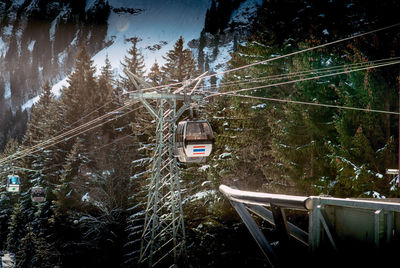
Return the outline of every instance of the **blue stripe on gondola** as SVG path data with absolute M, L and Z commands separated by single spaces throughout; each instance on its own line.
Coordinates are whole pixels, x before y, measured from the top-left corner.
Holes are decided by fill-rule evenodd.
M 205 149 L 193 149 L 193 152 L 205 152 Z

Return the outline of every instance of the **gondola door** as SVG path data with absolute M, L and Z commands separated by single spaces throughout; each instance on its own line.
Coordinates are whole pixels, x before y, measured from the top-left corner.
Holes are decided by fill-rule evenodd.
M 206 121 L 187 121 L 184 132 L 184 151 L 186 156 L 189 157 L 199 158 L 200 157 L 207 157 L 211 154 L 213 145 L 214 139 L 213 133 L 210 124 Z

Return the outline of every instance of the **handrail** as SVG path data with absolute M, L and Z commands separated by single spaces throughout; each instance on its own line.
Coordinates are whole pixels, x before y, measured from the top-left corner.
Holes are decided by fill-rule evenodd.
M 265 206 L 272 203 L 284 208 L 288 208 L 306 210 L 312 210 L 315 202 L 319 204 L 333 205 L 347 207 L 353 207 L 363 209 L 375 209 L 373 210 L 381 209 L 400 212 L 400 206 L 399 202 L 389 202 L 382 200 L 376 200 L 345 198 L 324 197 L 318 196 L 298 196 L 279 194 L 263 193 L 239 190 L 221 184 L 218 189 L 228 198 L 235 201 L 247 204 L 252 204 Z
M 225 185 L 220 185 L 219 190 L 227 197 L 231 200 L 247 204 L 261 205 L 264 206 L 268 205 L 272 203 L 281 207 L 286 208 L 298 209 L 305 210 L 309 210 L 309 204 L 311 200 L 309 197 L 301 196 L 284 195 L 280 194 L 261 193 L 255 192 L 245 191 L 234 189 Z
M 307 204 L 307 206 L 311 211 L 314 207 L 314 203 L 320 205 L 332 205 L 336 206 L 353 208 L 371 210 L 380 210 L 393 211 L 400 212 L 400 203 L 391 201 L 385 201 L 385 199 L 366 199 L 344 198 L 327 197 L 315 196 L 311 196 Z
M 283 249 L 288 245 L 290 236 L 301 242 L 309 248 L 312 256 L 316 256 L 321 252 L 332 249 L 339 252 L 346 241 L 353 241 L 360 242 L 364 245 L 369 245 L 376 249 L 390 245 L 397 245 L 400 235 L 400 223 L 399 219 L 400 207 L 399 199 L 378 200 L 372 199 L 339 198 L 323 196 L 298 196 L 245 191 L 234 189 L 225 185 L 220 185 L 219 189 L 228 199 L 237 212 L 266 257 L 272 267 L 285 263 L 285 257 L 276 254 L 274 249 L 263 234 L 260 228 L 252 218 L 254 214 L 274 225 L 276 234 Z M 308 218 L 308 233 L 286 220 L 285 209 L 299 209 L 307 212 Z

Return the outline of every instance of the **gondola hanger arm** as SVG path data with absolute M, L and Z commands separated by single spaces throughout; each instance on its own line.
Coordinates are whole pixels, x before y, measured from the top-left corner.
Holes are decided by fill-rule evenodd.
M 209 72 L 206 72 L 201 75 L 193 79 L 185 80 L 183 83 L 182 87 L 179 88 L 173 92 L 173 94 L 177 94 L 181 92 L 182 90 L 186 90 L 184 89 L 189 86 L 196 81 L 197 81 L 197 83 L 195 87 L 196 87 L 198 83 L 202 80 L 202 77 L 206 75 Z
M 197 83 L 196 84 L 193 88 L 189 94 L 190 95 L 192 95 L 196 89 L 203 79 L 202 78 L 209 72 L 207 71 L 203 73 L 203 74 L 196 78 L 197 79 Z

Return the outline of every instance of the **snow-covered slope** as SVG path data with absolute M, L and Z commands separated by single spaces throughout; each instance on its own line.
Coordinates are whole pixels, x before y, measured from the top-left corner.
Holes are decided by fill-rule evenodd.
M 233 11 L 232 15 L 227 27 L 221 35 L 224 36 L 219 40 L 223 40 L 218 48 L 218 54 L 216 58 L 210 60 L 209 65 L 210 70 L 219 73 L 225 71 L 227 66 L 226 63 L 231 59 L 231 55 L 234 51 L 235 41 L 234 37 L 238 43 L 243 44 L 245 43 L 247 38 L 251 35 L 250 30 L 250 26 L 257 14 L 257 9 L 262 5 L 262 0 L 247 0 L 240 4 L 238 9 Z M 205 55 L 212 55 L 213 51 L 213 47 L 207 46 L 209 47 L 205 47 Z M 233 32 L 231 25 L 235 25 Z

